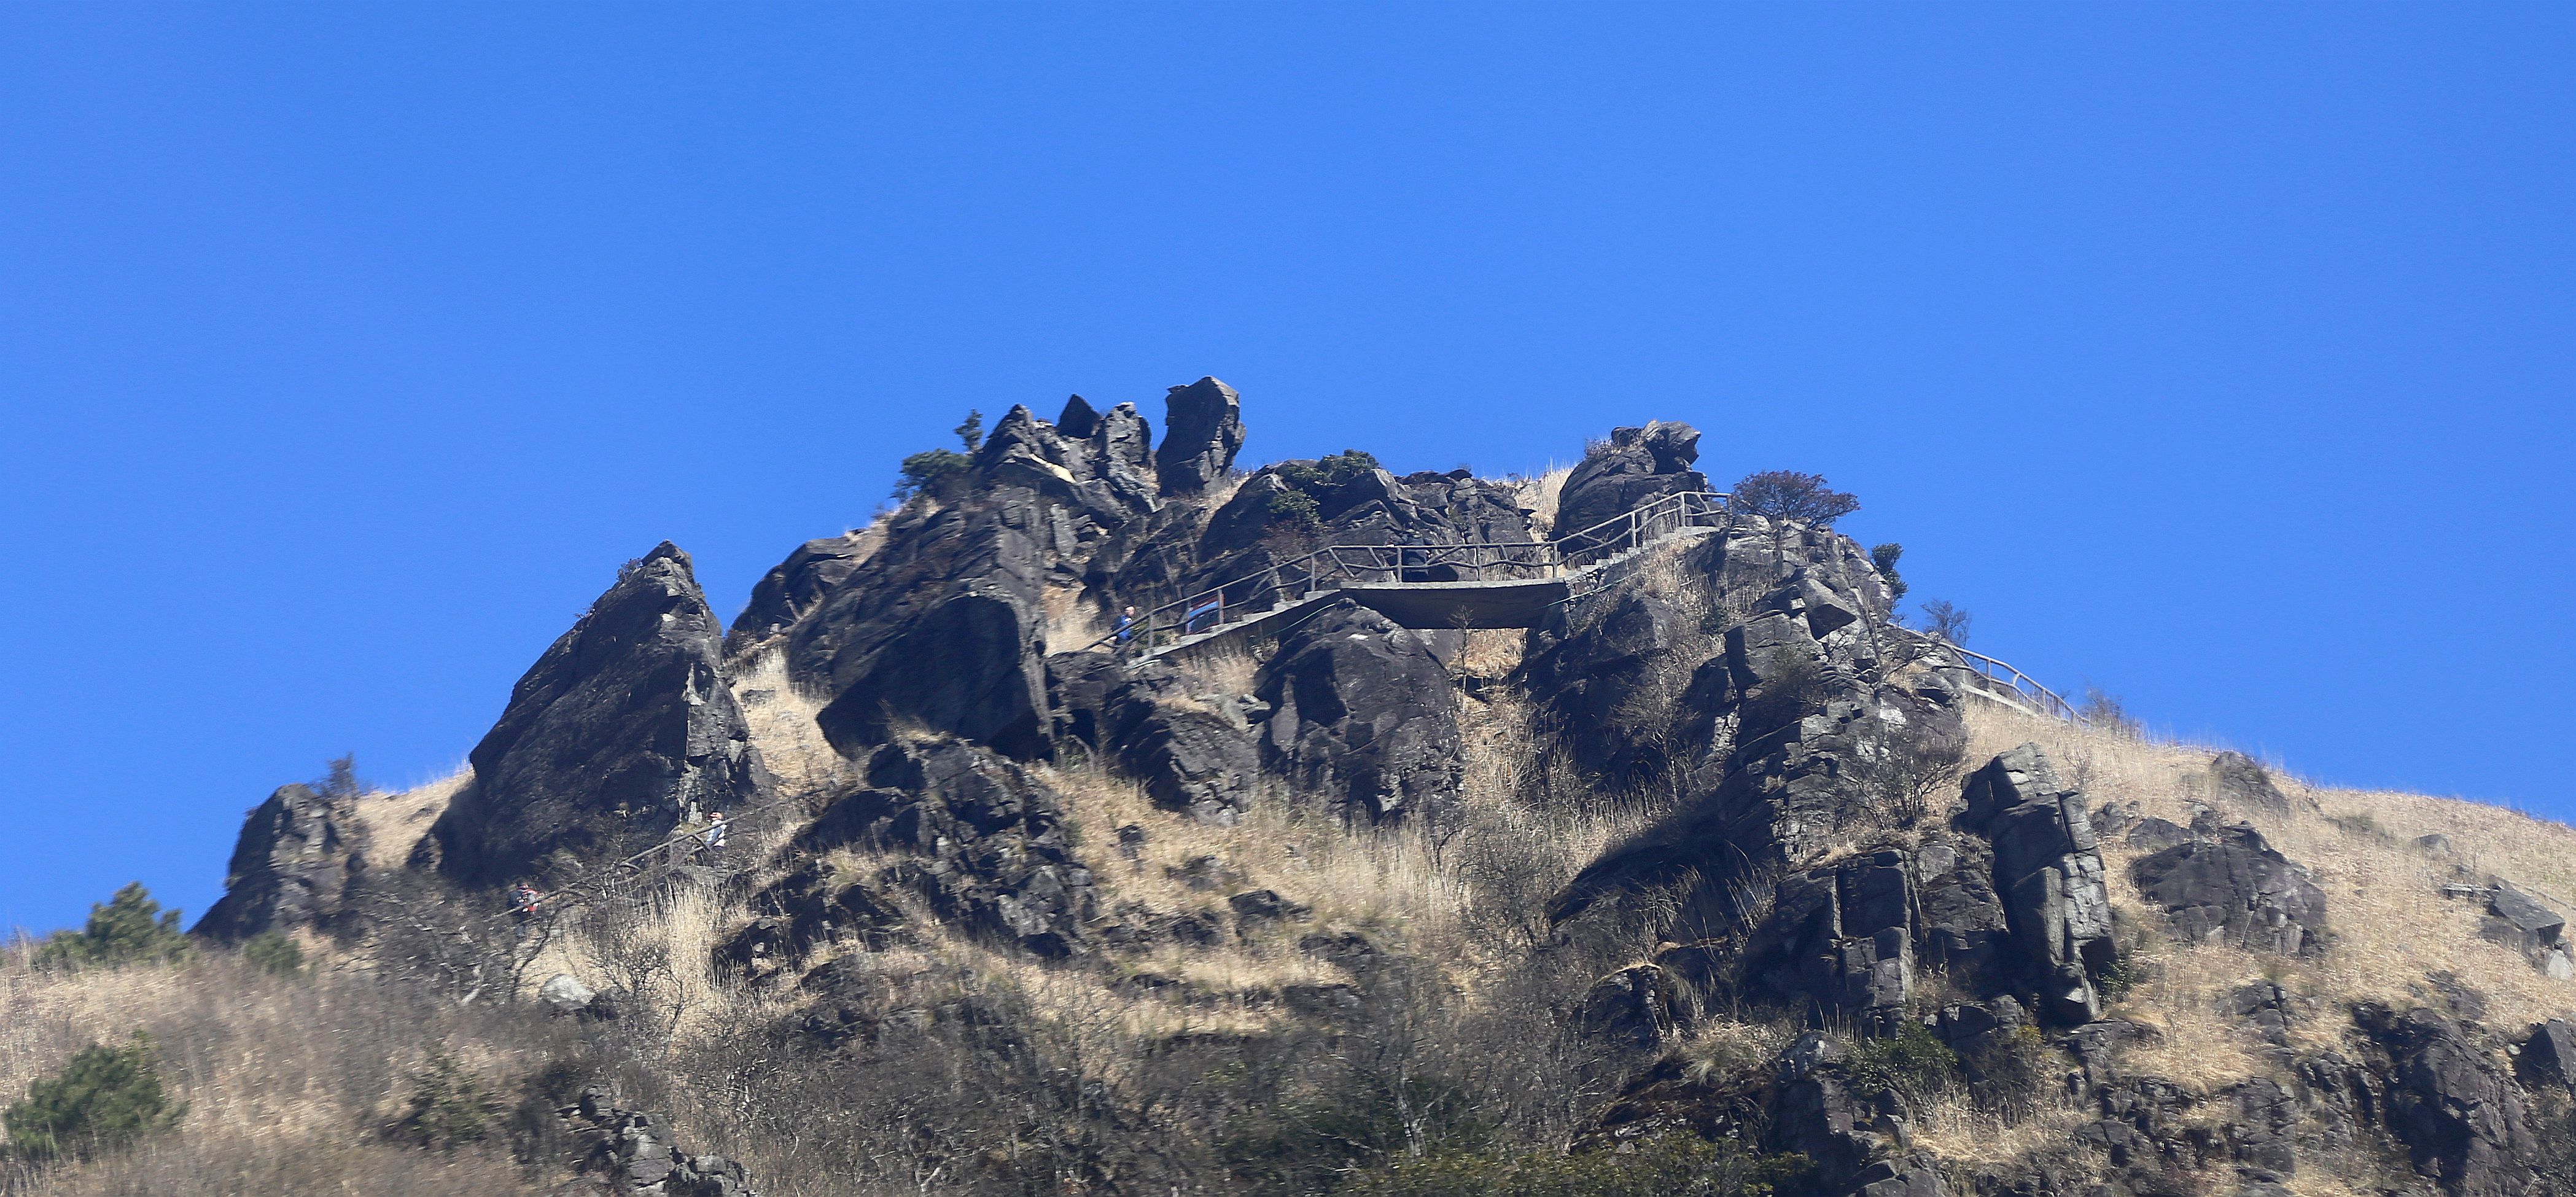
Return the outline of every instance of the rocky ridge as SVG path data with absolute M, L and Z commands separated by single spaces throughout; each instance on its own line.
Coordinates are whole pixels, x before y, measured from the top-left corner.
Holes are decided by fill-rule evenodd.
M 1161 1107 L 1126 1105 L 1106 1081 L 1058 1091 L 1024 1008 L 922 993 L 984 991 L 992 969 L 1034 969 L 1156 1013 L 1226 1006 L 1239 1021 L 1157 1039 L 1151 1052 L 1256 1075 L 1300 1026 L 1347 1045 L 1428 989 L 1402 930 L 1334 914 L 1329 891 L 1285 892 L 1279 878 L 1373 843 L 1417 843 L 1473 893 L 1551 877 L 1533 864 L 1482 875 L 1437 855 L 1548 799 L 1570 823 L 1630 817 L 1632 829 L 1547 881 L 1520 920 L 1506 971 L 1555 986 L 1537 999 L 1602 1094 L 1566 1138 L 1614 1154 L 1679 1133 L 1796 1163 L 1788 1189 L 1825 1195 L 2276 1193 L 2315 1179 L 2466 1197 L 2567 1192 L 2544 1162 L 2569 1094 L 2567 1022 L 2490 1027 L 2457 985 L 2407 1009 L 2253 983 L 2229 991 L 2224 1009 L 2259 1035 L 2265 1071 L 2209 1085 L 2140 1067 L 2173 1032 L 2134 1003 L 2165 951 L 2223 951 L 2303 969 L 2332 954 L 2343 896 L 2258 828 L 2315 813 L 2247 757 L 2220 755 L 2191 786 L 2238 818 L 2155 819 L 2034 741 L 1970 754 L 1979 701 L 1958 658 L 1896 619 L 1892 590 L 1864 548 L 1829 528 L 1741 515 L 1519 633 L 1402 627 L 1359 605 L 1334 605 L 1231 660 L 1128 662 L 1101 639 L 1117 613 L 1265 569 L 1320 544 L 1526 542 L 1550 534 L 1523 484 L 1457 472 L 1395 475 L 1361 453 L 1233 472 L 1246 438 L 1240 395 L 1209 377 L 1171 390 L 1161 444 L 1134 407 L 1071 399 L 1053 422 L 1014 406 L 973 451 L 960 489 L 915 497 L 865 533 L 806 542 L 763 578 L 728 631 L 708 611 L 685 554 L 666 543 L 637 561 L 532 668 L 473 757 L 474 777 L 418 846 L 373 846 L 346 806 L 289 786 L 254 811 L 204 935 L 232 941 L 276 927 L 363 944 L 373 933 L 346 895 L 388 868 L 466 898 L 518 880 L 578 887 L 637 849 L 699 831 L 713 810 L 779 812 L 731 846 L 653 884 L 706 887 L 730 910 L 709 963 L 801 1013 L 749 1030 L 832 1068 L 903 1051 L 1022 1077 L 1060 1121 L 1042 1154 L 1101 1192 L 1303 1190 L 1233 1156 L 1221 1181 L 1145 1147 Z M 1561 483 L 1553 531 L 1595 525 L 1676 491 L 1709 489 L 1695 428 L 1658 422 L 1612 431 Z M 749 1192 L 739 1163 L 672 1152 L 651 1118 L 586 1098 L 564 1115 L 596 1142 L 594 1182 L 617 1192 Z M 780 662 L 834 756 L 792 794 L 768 773 L 735 692 L 754 659 Z M 2462 872 L 2485 934 L 2552 978 L 2572 971 L 2552 904 L 2507 880 Z M 2000 1126 L 2051 1125 L 2065 1132 L 2009 1161 L 1945 1154 L 1930 1127 L 1964 1107 Z M 1227 952 L 1286 978 L 1226 991 L 1189 975 L 1188 959 Z M 1491 793 L 1490 724 L 1521 710 L 1518 789 Z M 1243 835 L 1283 827 L 1298 837 L 1249 858 Z M 906 954 L 968 962 L 889 971 Z

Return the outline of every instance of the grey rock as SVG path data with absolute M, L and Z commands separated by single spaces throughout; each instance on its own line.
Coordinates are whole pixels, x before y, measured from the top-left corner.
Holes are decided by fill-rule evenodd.
M 1158 806 L 1189 813 L 1202 822 L 1231 826 L 1251 804 L 1261 763 L 1254 737 L 1239 717 L 1231 720 L 1190 697 L 1185 680 L 1166 667 L 1149 664 L 1133 671 L 1103 702 L 1102 745 L 1124 774 L 1138 781 Z
M 826 597 L 858 570 L 870 554 L 866 542 L 856 534 L 808 540 L 758 581 L 744 610 L 737 617 L 727 635 L 727 651 L 739 652 L 751 645 L 786 631 L 819 607 Z
M 1174 494 L 1198 491 L 1227 473 L 1246 438 L 1237 391 L 1212 377 L 1204 377 L 1188 386 L 1169 389 L 1163 443 L 1155 455 L 1163 494 Z
M 1904 852 L 1889 849 L 1828 868 L 1793 873 L 1778 881 L 1771 915 L 1756 929 L 1747 946 L 1747 974 L 1757 989 L 1802 1011 L 1835 1020 L 1849 1019 L 1882 1032 L 1893 1029 L 1915 987 L 1913 865 Z
M 2356 1024 L 2386 1053 L 2383 1123 L 2405 1146 L 2418 1173 L 2438 1182 L 2449 1197 L 2517 1197 L 2533 1179 L 2526 1163 L 2537 1149 L 2520 1092 L 2451 1021 L 2430 1009 L 2417 1009 L 2401 1015 L 2380 1007 L 2366 1005 L 2355 1009 Z
M 1259 741 L 1263 764 L 1301 789 L 1340 801 L 1355 816 L 1380 821 L 1434 812 L 1455 800 L 1464 767 L 1454 688 L 1423 637 L 1355 604 L 1331 606 L 1283 638 L 1276 654 L 1258 673 L 1256 695 L 1273 708 Z
M 597 992 L 569 974 L 559 973 L 548 978 L 539 988 L 539 999 L 559 1013 L 573 1013 L 588 1007 L 597 997 Z
M 920 893 L 937 917 L 970 933 L 1050 958 L 1085 954 L 1091 949 L 1084 927 L 1095 905 L 1091 870 L 1072 856 L 1062 798 L 1018 763 L 972 745 L 946 742 L 884 746 L 867 763 L 868 786 L 835 800 L 796 841 L 797 848 L 816 855 L 844 845 L 901 851 L 906 857 L 884 871 L 879 883 Z
M 2177 937 L 2189 942 L 2216 943 L 2281 954 L 2313 954 L 2322 951 L 2326 926 L 2325 897 L 2308 870 L 2285 859 L 2250 826 L 2238 825 L 2135 860 L 2129 870 L 2143 897 L 2165 909 L 2169 926 Z
M 2247 756 L 2231 750 L 2219 752 L 2208 768 L 2213 794 L 2241 808 L 2253 808 L 2276 813 L 2287 813 L 2292 805 L 2274 783 L 2268 770 Z
M 1925 963 L 1943 970 L 1960 983 L 1982 989 L 2006 961 L 2010 945 L 2009 922 L 1993 886 L 1992 848 L 1979 838 L 1929 833 L 1916 855 L 1920 953 Z
M 332 800 L 301 784 L 282 787 L 248 813 L 228 866 L 224 894 L 195 925 L 192 933 L 223 942 L 237 942 L 268 931 L 300 927 L 331 928 L 339 923 L 353 890 L 364 878 L 368 845 L 363 823 L 357 818 L 354 796 Z
M 2533 1025 L 2515 1057 L 2516 1069 L 2525 1085 L 2535 1088 L 2552 1087 L 2576 1094 L 2576 1023 L 2554 1018 Z
M 1698 455 L 1699 432 L 1685 423 L 1653 421 L 1643 427 L 1615 428 L 1608 441 L 1595 444 L 1567 478 L 1560 491 L 1553 535 L 1560 536 L 1590 528 L 1673 492 L 1710 490 L 1706 476 L 1691 468 Z
M 2094 982 L 2116 959 L 2103 867 L 2081 795 L 2063 785 L 2037 744 L 2025 744 L 1996 758 L 1968 778 L 1959 826 L 1985 836 L 1994 847 L 1995 882 L 2023 969 L 2036 988 L 2040 1019 L 2054 1025 L 2078 1025 L 2100 1016 L 2100 998 Z
M 2535 896 L 2507 881 L 2499 880 L 2487 898 L 2488 917 L 2482 920 L 2482 933 L 2489 939 L 2525 953 L 2537 962 L 2545 959 L 2550 951 L 2561 946 L 2566 920 Z
M 1660 966 L 1650 963 L 1631 966 L 1597 980 L 1586 992 L 1578 1012 L 1578 1024 L 1588 1031 L 1639 1049 L 1652 1049 L 1666 1034 L 1686 1030 L 1696 1022 L 1696 1003 L 1688 988 Z
M 582 1177 L 605 1183 L 611 1192 L 632 1197 L 758 1197 L 741 1165 L 718 1154 L 697 1154 L 674 1148 L 656 1117 L 612 1105 L 606 1091 L 595 1086 L 584 1089 L 577 1103 L 557 1110 L 558 1124 L 580 1149 L 572 1165 Z
M 475 780 L 458 794 L 433 828 L 441 870 L 467 884 L 499 884 L 523 877 L 565 875 L 650 847 L 695 814 L 750 805 L 766 792 L 770 782 L 722 672 L 718 627 L 683 552 L 667 542 L 622 570 L 617 583 L 520 678 L 498 723 L 469 754 Z
M 2439 855 L 2446 855 L 2452 853 L 2454 849 L 2453 843 L 2447 835 L 2440 833 L 2431 833 L 2418 837 L 2412 841 L 2416 847 L 2428 853 Z

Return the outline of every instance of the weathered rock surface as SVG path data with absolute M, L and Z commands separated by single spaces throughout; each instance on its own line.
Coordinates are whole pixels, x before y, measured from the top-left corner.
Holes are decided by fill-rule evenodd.
M 1689 989 L 1659 965 L 1649 963 L 1632 966 L 1599 979 L 1587 991 L 1577 1013 L 1578 1023 L 1588 1030 L 1642 1049 L 1654 1047 L 1667 1033 L 1687 1029 L 1696 1019 L 1697 1004 Z
M 1589 528 L 1644 505 L 1668 493 L 1710 490 L 1707 476 L 1691 468 L 1698 455 L 1699 431 L 1684 423 L 1653 421 L 1644 426 L 1615 429 L 1607 442 L 1597 443 L 1568 476 L 1560 491 L 1553 535 L 1561 536 Z
M 2081 794 L 2063 785 L 2042 750 L 2027 743 L 1994 759 L 1968 779 L 1959 826 L 1985 836 L 1994 848 L 1995 882 L 2022 964 L 2038 991 L 2038 1014 L 2056 1025 L 2076 1025 L 2098 1019 L 2102 1008 L 2094 980 L 2112 966 L 2116 956 L 2103 866 Z
M 1264 765 L 1300 788 L 1346 804 L 1353 816 L 1375 820 L 1410 817 L 1455 800 L 1463 768 L 1454 687 L 1423 635 L 1400 627 L 1372 611 L 1347 603 L 1327 609 L 1284 637 L 1276 654 L 1260 671 L 1255 695 L 1271 707 L 1259 744 Z
M 2243 754 L 2231 750 L 2221 752 L 2212 760 L 2208 769 L 2213 794 L 2221 800 L 2240 808 L 2250 808 L 2276 813 L 2288 813 L 2292 804 L 2276 785 L 2267 769 Z
M 654 1116 L 613 1106 L 606 1091 L 596 1086 L 583 1090 L 577 1103 L 557 1111 L 558 1120 L 580 1149 L 573 1166 L 587 1181 L 591 1191 L 626 1197 L 758 1197 L 741 1165 L 720 1155 L 689 1153 L 672 1143 L 665 1128 Z M 584 1190 L 576 1186 L 558 1193 L 577 1194 Z
M 457 796 L 432 830 L 444 872 L 467 884 L 498 884 L 522 877 L 562 876 L 654 844 L 694 812 L 737 808 L 758 799 L 769 783 L 721 670 L 720 629 L 692 574 L 688 556 L 667 542 L 622 570 L 617 583 L 521 677 L 500 720 L 470 754 L 476 780 Z
M 2326 927 L 2325 896 L 2307 869 L 2285 859 L 2250 825 L 2236 825 L 2209 835 L 2196 835 L 2182 843 L 2133 861 L 2129 870 L 2143 897 L 2165 909 L 2169 926 L 2178 938 L 2195 943 L 2222 943 L 2252 950 L 2292 955 L 2322 952 Z
M 2507 881 L 2499 880 L 2487 897 L 2487 914 L 2481 921 L 2481 932 L 2487 939 L 2518 950 L 2548 974 L 2564 980 L 2574 974 L 2564 936 L 2566 919 L 2534 895 Z
M 2372 1079 L 2384 1078 L 2383 1113 L 2385 1125 L 2406 1147 L 2417 1172 L 2439 1182 L 2449 1197 L 2517 1197 L 2533 1180 L 2525 1162 L 2537 1152 L 2522 1094 L 2452 1021 L 2427 1008 L 2398 1014 L 2381 1007 L 2363 1006 L 2355 1011 L 2356 1022 L 2387 1057 Z
M 818 608 L 828 594 L 855 573 L 870 554 L 871 547 L 863 536 L 853 534 L 809 540 L 755 584 L 749 602 L 728 631 L 727 650 L 733 652 L 786 630 Z
M 901 851 L 908 857 L 885 870 L 873 884 L 908 888 L 921 895 L 941 919 L 979 936 L 1048 957 L 1074 956 L 1090 950 L 1085 924 L 1094 911 L 1091 871 L 1072 857 L 1061 797 L 1024 768 L 996 754 L 958 742 L 881 746 L 867 764 L 868 786 L 834 801 L 799 840 L 798 848 L 818 854 L 843 845 Z M 885 905 L 863 889 L 854 905 L 853 886 L 824 881 L 802 892 L 829 895 L 818 900 L 857 916 L 857 926 L 882 925 L 872 914 Z M 781 892 L 777 903 L 792 915 L 801 894 Z
M 1240 717 L 1240 705 L 1233 707 L 1234 719 L 1193 697 L 1189 681 L 1168 667 L 1148 665 L 1128 674 L 1102 701 L 1102 744 L 1124 774 L 1140 783 L 1159 806 L 1189 813 L 1203 822 L 1232 825 L 1251 804 L 1261 765 L 1252 727 Z
M 283 786 L 248 813 L 228 866 L 224 894 L 192 929 L 196 935 L 235 943 L 266 931 L 333 926 L 345 911 L 344 900 L 367 868 L 365 835 L 351 798 L 330 799 L 301 784 Z
M 1199 491 L 1228 472 L 1246 437 L 1237 391 L 1212 377 L 1204 377 L 1189 386 L 1171 388 L 1167 398 L 1164 440 L 1155 457 L 1163 494 Z
M 1755 931 L 1746 950 L 1746 976 L 1753 988 L 1809 1014 L 1883 1031 L 1892 1030 L 1913 990 L 1915 976 L 1914 937 L 1916 904 L 1911 862 L 1903 851 L 1883 850 L 1832 867 L 1792 873 L 1778 881 L 1771 914 Z

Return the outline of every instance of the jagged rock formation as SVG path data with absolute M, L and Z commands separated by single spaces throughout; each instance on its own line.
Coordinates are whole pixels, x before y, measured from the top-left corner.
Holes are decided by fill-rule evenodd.
M 2443 1197 L 2543 1197 L 2576 1103 L 2571 1022 L 2515 1006 L 2510 1036 L 2481 1025 L 2489 994 L 2444 971 L 2392 979 L 2426 1008 L 2358 1006 L 2319 979 L 2340 966 L 2316 875 L 2210 804 L 2316 853 L 2297 821 L 2322 814 L 2241 755 L 2174 771 L 2171 791 L 2128 790 L 2133 771 L 2079 794 L 2036 743 L 1966 759 L 1974 684 L 1957 655 L 1895 620 L 1888 583 L 1858 544 L 1828 529 L 1743 515 L 1634 559 L 1525 634 L 1406 628 L 1357 603 L 1320 605 L 1215 652 L 1142 661 L 1107 636 L 1116 612 L 1189 598 L 1325 546 L 1515 543 L 1535 538 L 1526 485 L 1430 471 L 1399 476 L 1358 451 L 1231 474 L 1244 440 L 1239 395 L 1210 377 L 1172 391 L 1160 446 L 1135 408 L 1070 398 L 1054 422 L 1012 407 L 961 472 L 863 532 L 807 542 L 761 580 L 722 649 L 684 555 L 667 545 L 635 564 L 523 679 L 418 863 L 473 885 L 572 872 L 660 838 L 690 811 L 757 801 L 763 777 L 727 678 L 782 665 L 799 701 L 754 709 L 765 721 L 819 704 L 806 793 L 780 798 L 718 863 L 641 878 L 636 897 L 706 899 L 724 912 L 713 960 L 755 1016 L 707 1060 L 775 1123 L 844 1134 L 958 1192 L 1318 1192 L 1403 1159 L 1480 1159 L 1505 1121 L 1436 1125 L 1451 1109 L 1547 1087 L 1547 1166 L 1580 1164 L 1556 1145 L 1653 1151 L 1658 1135 L 1695 1134 L 1757 1159 L 1782 1197 L 2280 1197 L 2308 1187 Z M 549 924 L 474 908 L 421 874 L 374 864 L 347 805 L 287 786 L 254 812 L 206 936 L 374 917 L 347 898 L 385 870 L 421 924 L 407 944 L 463 942 L 449 996 L 481 995 L 533 963 Z M 1614 431 L 1557 495 L 1556 532 L 1597 524 L 1677 491 L 1707 489 L 1694 428 L 1660 422 Z M 563 1110 L 594 1192 L 747 1193 L 738 1165 L 673 1150 L 657 1123 L 592 1096 Z M 2438 835 L 2402 863 L 2433 869 L 2456 923 L 2526 954 L 2548 979 L 2574 975 L 2561 914 Z M 661 1052 L 677 1016 L 636 998 L 661 946 L 609 944 L 612 956 L 543 984 L 547 1030 Z M 1455 886 L 1456 921 L 1420 933 L 1353 863 L 1365 858 Z M 2014 1159 L 1944 1157 L 1963 1108 L 2018 1129 Z M 1560 846 L 1608 808 L 1655 814 L 1586 861 Z M 2245 948 L 2277 959 L 2193 990 L 2161 969 L 2243 962 L 2175 943 Z M 1061 1040 L 1124 1045 L 1114 1083 Z M 2117 925 L 2101 840 L 2124 870 Z M 2209 1064 L 2192 1058 L 2213 1020 L 2228 1028 Z M 2402 843 L 2355 819 L 2332 834 Z
M 1228 472 L 1247 435 L 1241 419 L 1238 392 L 1212 377 L 1205 377 L 1187 386 L 1170 389 L 1165 438 L 1155 457 L 1162 490 L 1167 495 L 1201 490 Z
M 1261 671 L 1255 695 L 1271 708 L 1260 741 L 1263 762 L 1299 787 L 1344 803 L 1353 816 L 1378 821 L 1433 810 L 1454 801 L 1462 768 L 1454 689 L 1427 638 L 1357 605 L 1335 605 L 1286 636 L 1272 660 Z
M 868 786 L 832 802 L 805 832 L 797 847 L 817 855 L 841 847 L 898 850 L 906 855 L 872 880 L 831 889 L 827 882 L 799 873 L 754 902 L 784 914 L 790 923 L 783 940 L 791 951 L 814 941 L 813 921 L 848 918 L 859 927 L 890 925 L 890 903 L 878 895 L 895 887 L 917 893 L 939 917 L 973 934 L 1053 958 L 1089 951 L 1088 921 L 1094 912 L 1090 870 L 1072 858 L 1060 796 L 1008 758 L 950 741 L 880 747 L 866 765 Z M 810 911 L 806 930 L 795 929 L 800 911 Z M 746 940 L 739 953 L 755 954 Z
M 476 781 L 455 799 L 433 830 L 443 872 L 467 884 L 498 884 L 526 876 L 565 875 L 657 842 L 694 813 L 747 806 L 762 794 L 767 779 L 741 713 L 721 676 L 720 626 L 708 608 L 685 553 L 666 542 L 622 570 L 617 583 L 521 677 L 500 720 L 470 754 Z
M 2306 869 L 2285 859 L 2251 825 L 2236 825 L 2207 836 L 2198 835 L 2132 862 L 2130 872 L 2142 895 L 2165 910 L 2172 933 L 2188 941 L 2226 943 L 2251 950 L 2293 955 L 2321 952 L 2325 930 L 2325 896 Z
M 557 1118 L 581 1151 L 574 1168 L 584 1179 L 555 1191 L 562 1197 L 760 1197 L 749 1185 L 742 1165 L 717 1154 L 693 1154 L 677 1148 L 654 1116 L 614 1106 L 605 1091 L 593 1086 L 582 1091 L 578 1102 L 557 1111 Z
M 1642 427 L 1616 428 L 1607 442 L 1595 445 L 1569 476 L 1560 492 L 1554 530 L 1559 536 L 1587 529 L 1672 493 L 1711 490 L 1707 476 L 1691 468 L 1697 458 L 1700 432 L 1686 423 L 1654 421 Z
M 303 926 L 328 927 L 344 912 L 344 899 L 366 870 L 366 835 L 353 810 L 353 796 L 330 799 L 303 784 L 284 785 L 248 814 L 228 866 L 224 894 L 199 921 L 192 933 L 221 941 L 236 942 L 267 931 Z
M 1981 833 L 1993 846 L 1995 888 L 2027 974 L 2039 988 L 2037 1008 L 2045 1019 L 2066 1024 L 2089 1022 L 2100 1015 L 2101 1004 L 2095 981 L 2112 967 L 2116 956 L 2103 866 L 2081 794 L 2064 786 L 2038 746 L 2027 744 L 1996 758 L 1967 781 L 1961 827 Z

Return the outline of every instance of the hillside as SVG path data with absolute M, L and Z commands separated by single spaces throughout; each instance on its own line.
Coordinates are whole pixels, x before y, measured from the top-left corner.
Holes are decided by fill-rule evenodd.
M 799 546 L 724 625 L 675 545 L 638 557 L 521 680 L 464 774 L 401 794 L 292 784 L 254 810 L 187 960 L 76 967 L 22 943 L 1 971 L 0 1098 L 14 1100 L 86 1046 L 146 1031 L 184 1115 L 127 1146 L 0 1163 L 6 1191 L 31 1193 L 1302 1194 L 2438 1195 L 2576 1194 L 2566 898 L 2576 895 L 2576 829 L 2461 800 L 2317 787 L 2236 754 L 2146 738 L 2108 707 L 2057 719 L 1897 615 L 1898 579 L 1832 526 L 1832 495 L 1776 477 L 1716 500 L 1687 425 L 1620 428 L 1552 476 L 1392 475 L 1363 453 L 1236 470 L 1247 435 L 1235 392 L 1206 378 L 1172 390 L 1160 438 L 1132 406 L 1008 412 L 979 441 L 907 460 L 904 500 L 864 529 Z M 524 882 L 544 896 L 526 916 L 506 896 Z

